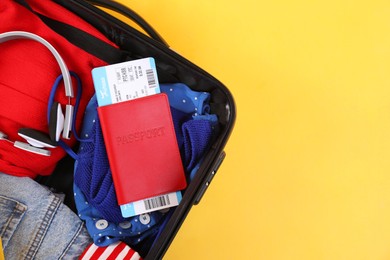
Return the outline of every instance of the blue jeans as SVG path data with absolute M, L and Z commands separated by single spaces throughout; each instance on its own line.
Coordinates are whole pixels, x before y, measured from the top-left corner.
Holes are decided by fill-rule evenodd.
M 4 250 L 5 259 L 9 260 L 14 259 L 76 259 L 92 241 L 83 223 L 76 214 L 63 204 L 60 196 L 51 192 L 49 189 L 26 177 L 16 177 L 0 173 L 0 234 Z

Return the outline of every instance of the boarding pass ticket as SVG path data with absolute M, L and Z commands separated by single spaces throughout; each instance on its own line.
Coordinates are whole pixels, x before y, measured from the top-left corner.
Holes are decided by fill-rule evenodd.
M 145 58 L 96 68 L 92 69 L 92 73 L 97 99 L 99 106 L 104 106 L 150 95 L 160 93 L 160 89 L 157 74 L 155 62 L 154 58 Z
M 150 57 L 101 67 L 92 69 L 92 75 L 98 103 L 99 106 L 104 106 L 147 96 L 160 93 L 160 90 L 156 67 L 154 59 Z M 157 210 L 160 210 L 178 205 L 182 199 L 181 192 L 179 191 L 167 194 L 130 203 L 124 205 L 120 205 L 121 211 L 123 217 L 130 217 Z

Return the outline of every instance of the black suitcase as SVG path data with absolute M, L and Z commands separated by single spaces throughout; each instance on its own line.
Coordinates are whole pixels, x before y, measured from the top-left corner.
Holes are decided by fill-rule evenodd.
M 156 61 L 157 71 L 160 83 L 176 81 L 185 83 L 192 89 L 198 91 L 205 91 L 211 93 L 210 110 L 219 117 L 220 129 L 219 134 L 208 151 L 195 177 L 183 193 L 183 199 L 171 217 L 165 228 L 154 245 L 144 259 L 161 259 L 164 255 L 193 205 L 198 204 L 208 187 L 225 157 L 224 148 L 233 129 L 236 115 L 236 110 L 233 97 L 227 88 L 211 75 L 170 49 L 163 39 L 149 24 L 129 8 L 115 2 L 104 0 L 53 0 L 76 14 L 94 26 L 133 58 L 154 57 Z M 73 166 L 73 160 L 65 157 L 58 165 L 56 172 L 51 177 L 42 177 L 39 181 L 60 191 L 71 194 L 72 176 L 68 177 L 68 182 L 64 182 L 63 177 L 64 172 L 70 172 Z M 114 17 L 97 6 L 108 8 L 128 17 L 141 27 L 150 37 L 140 32 L 131 26 Z M 71 38 L 79 44 L 83 44 L 73 35 L 59 26 L 52 24 L 52 28 L 67 37 Z M 118 61 L 113 56 L 103 54 L 97 45 L 93 50 L 109 63 Z M 72 208 L 71 198 L 67 198 L 65 202 Z M 87 48 L 91 46 L 79 46 Z

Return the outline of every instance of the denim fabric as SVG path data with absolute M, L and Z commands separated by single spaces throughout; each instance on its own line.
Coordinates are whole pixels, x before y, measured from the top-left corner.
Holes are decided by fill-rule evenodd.
M 16 259 L 77 259 L 88 245 L 92 242 L 86 229 L 83 223 L 76 214 L 63 204 L 61 197 L 51 192 L 50 190 L 31 179 L 26 177 L 17 177 L 0 173 L 0 234 L 3 244 L 5 259 L 9 260 Z

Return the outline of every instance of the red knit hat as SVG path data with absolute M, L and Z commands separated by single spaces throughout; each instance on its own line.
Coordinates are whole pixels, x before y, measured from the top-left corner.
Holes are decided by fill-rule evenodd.
M 50 90 L 55 80 L 61 73 L 59 66 L 50 51 L 37 42 L 25 39 L 8 41 L 0 44 L 0 91 L 1 95 L 0 110 L 0 131 L 4 132 L 13 141 L 25 141 L 17 135 L 18 130 L 23 127 L 33 128 L 48 133 L 47 117 L 46 116 Z M 0 0 L 0 33 L 17 30 L 30 32 L 39 35 L 53 45 L 61 55 L 70 71 L 75 72 L 82 79 L 83 91 L 75 128 L 79 129 L 83 112 L 94 91 L 91 73 L 91 68 L 106 65 L 106 63 L 70 43 L 66 39 L 49 28 L 32 12 L 12 0 Z M 64 150 L 60 148 L 51 149 L 51 157 L 38 155 L 15 148 L 11 143 L 2 141 L 0 145 L 0 172 L 18 176 L 26 176 L 34 178 L 38 175 L 50 175 L 57 163 L 65 154 Z M 28 4 L 37 12 L 56 20 L 72 25 L 114 46 L 100 32 L 71 12 L 51 1 L 29 0 Z M 54 99 L 62 104 L 66 104 L 68 100 L 64 92 L 64 87 L 62 83 Z M 74 145 L 75 141 L 73 137 L 67 144 Z M 77 86 L 75 81 L 73 86 Z

